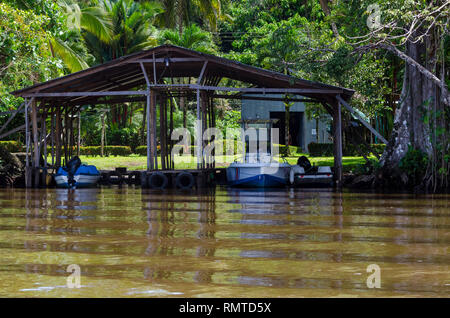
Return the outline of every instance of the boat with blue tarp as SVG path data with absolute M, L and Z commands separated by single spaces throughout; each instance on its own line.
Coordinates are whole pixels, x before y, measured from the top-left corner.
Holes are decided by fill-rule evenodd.
M 66 188 L 84 188 L 95 187 L 97 183 L 100 178 L 100 173 L 95 166 L 82 164 L 78 157 L 72 158 L 65 167 L 60 167 L 57 172 L 55 176 L 55 180 L 57 187 Z

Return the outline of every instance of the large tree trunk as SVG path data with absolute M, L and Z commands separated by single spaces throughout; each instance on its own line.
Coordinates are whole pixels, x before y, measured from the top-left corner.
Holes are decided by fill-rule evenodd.
M 406 173 L 399 168 L 399 163 L 408 151 L 409 146 L 418 149 L 431 156 L 433 152 L 433 146 L 430 140 L 430 130 L 429 125 L 424 119 L 424 114 L 429 113 L 432 102 L 427 102 L 427 100 L 431 101 L 436 98 L 435 94 L 434 83 L 427 77 L 418 70 L 418 68 L 405 63 L 405 71 L 403 80 L 403 84 L 399 107 L 396 110 L 393 131 L 386 149 L 381 158 L 382 172 L 382 176 L 386 183 L 395 186 L 405 186 L 411 183 Z M 406 46 L 406 54 L 420 64 L 430 70 L 433 65 L 427 65 L 427 61 L 424 61 L 424 57 L 428 55 L 428 61 L 433 60 L 431 56 L 433 52 L 427 51 L 427 43 L 412 43 L 408 42 Z M 421 181 L 415 180 L 416 183 Z

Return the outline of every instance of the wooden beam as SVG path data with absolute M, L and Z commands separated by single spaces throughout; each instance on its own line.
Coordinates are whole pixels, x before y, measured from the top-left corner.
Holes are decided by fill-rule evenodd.
M 140 62 L 140 66 L 146 82 L 148 87 L 149 86 L 151 85 L 151 84 L 148 77 L 147 73 L 144 66 L 142 62 Z
M 239 92 L 254 93 L 273 93 L 286 94 L 290 93 L 295 94 L 339 94 L 344 91 L 341 89 L 313 89 L 291 88 L 264 88 L 258 87 L 236 88 L 232 87 L 210 86 L 206 86 L 195 84 L 158 84 L 156 85 L 152 85 L 152 89 L 165 88 L 186 88 L 192 90 L 196 90 L 198 89 L 203 90 Z
M 389 142 L 377 131 L 366 121 L 356 112 L 354 108 L 352 108 L 340 95 L 336 95 L 336 99 L 353 115 L 367 128 L 380 139 L 383 143 L 387 144 Z
M 23 110 L 21 110 L 17 109 L 8 111 L 0 112 L 0 116 L 9 115 L 13 114 L 17 112 L 18 113 L 22 113 L 25 111 Z M 24 103 L 22 103 L 21 106 L 24 106 Z
M 202 85 L 201 84 L 204 74 L 205 71 L 208 63 L 208 61 L 205 61 L 202 68 L 198 78 L 197 83 L 198 85 Z
M 286 102 L 286 98 L 267 97 L 255 96 L 245 96 L 240 94 L 238 95 L 215 94 L 211 96 L 214 98 L 233 99 L 252 100 L 273 101 L 279 101 L 284 102 L 285 100 Z M 290 98 L 288 99 L 287 100 L 290 102 L 313 102 L 320 103 L 320 101 L 313 99 L 306 99 L 308 98 L 303 99 L 299 98 Z
M 24 97 L 69 97 L 90 96 L 112 96 L 135 95 L 145 95 L 148 93 L 145 91 L 103 91 L 101 92 L 69 92 L 47 93 L 33 93 L 25 94 Z
M 22 125 L 11 130 L 1 135 L 0 134 L 0 139 L 2 139 L 14 133 L 21 131 L 26 128 L 26 124 L 25 124 L 23 125 Z
M 129 61 L 128 63 L 164 63 L 166 62 L 166 58 L 153 58 L 151 59 L 141 59 Z M 186 62 L 198 62 L 205 61 L 205 59 L 199 58 L 169 58 L 169 63 Z
M 0 129 L 0 134 L 7 126 L 21 110 L 25 105 L 26 102 L 25 102 L 21 104 L 17 110 L 13 111 L 12 115 L 10 116 L 6 122 Z

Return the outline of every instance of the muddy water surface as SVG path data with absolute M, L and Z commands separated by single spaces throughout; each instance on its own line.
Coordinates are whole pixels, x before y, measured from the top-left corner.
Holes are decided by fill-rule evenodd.
M 46 189 L 42 190 L 0 189 L 0 297 L 344 297 L 403 296 L 450 297 L 450 195 L 424 195 L 333 192 L 325 190 L 283 190 L 263 191 L 218 189 L 204 192 L 155 191 L 129 187 L 74 190 Z M 381 289 L 367 288 L 367 268 L 371 263 L 380 267 Z M 77 264 L 81 271 L 80 288 L 67 288 L 67 266 Z

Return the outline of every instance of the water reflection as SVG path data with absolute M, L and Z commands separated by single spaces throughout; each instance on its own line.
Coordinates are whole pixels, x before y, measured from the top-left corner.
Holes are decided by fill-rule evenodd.
M 126 297 L 168 296 L 172 295 L 241 297 L 370 295 L 399 296 L 450 296 L 449 255 L 450 212 L 448 196 L 418 196 L 401 194 L 343 193 L 326 190 L 249 190 L 223 189 L 196 191 L 157 191 L 128 187 L 112 187 L 99 189 L 73 190 L 52 189 L 42 190 L 0 190 L 0 296 L 73 296 L 92 297 L 105 296 Z M 64 287 L 67 264 L 77 264 L 81 267 L 83 288 L 75 293 Z M 382 267 L 383 287 L 380 291 L 368 290 L 365 285 L 367 265 L 375 263 Z

